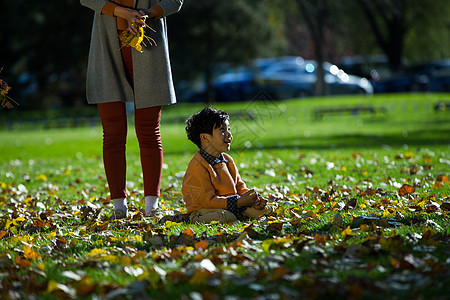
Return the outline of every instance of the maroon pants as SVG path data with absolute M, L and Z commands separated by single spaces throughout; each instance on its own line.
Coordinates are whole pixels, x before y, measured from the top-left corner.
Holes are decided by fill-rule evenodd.
M 126 187 L 126 152 L 127 126 L 127 118 L 125 102 L 111 102 L 97 104 L 103 128 L 103 158 L 107 180 L 109 185 L 111 199 L 122 198 L 127 196 Z M 143 173 L 144 189 L 145 196 L 160 196 L 160 187 L 163 157 L 160 129 L 161 106 L 140 109 L 135 109 L 135 127 L 137 138 L 139 143 L 141 164 Z M 122 56 L 130 84 L 133 82 L 133 73 L 130 47 L 122 47 Z

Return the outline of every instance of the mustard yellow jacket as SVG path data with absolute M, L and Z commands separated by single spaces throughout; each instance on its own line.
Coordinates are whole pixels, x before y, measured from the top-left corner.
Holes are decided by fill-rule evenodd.
M 234 195 L 241 195 L 249 190 L 246 185 L 242 180 L 233 159 L 228 154 L 223 153 L 224 158 L 229 162 L 224 162 L 211 166 L 202 156 L 198 150 L 188 165 L 182 184 L 182 192 L 188 214 L 200 208 L 212 208 L 227 209 L 227 197 Z

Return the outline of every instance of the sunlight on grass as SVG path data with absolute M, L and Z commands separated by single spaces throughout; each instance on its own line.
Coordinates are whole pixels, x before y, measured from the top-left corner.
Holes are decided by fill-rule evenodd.
M 99 126 L 75 128 L 0 131 L 0 271 L 4 298 L 10 298 L 19 293 L 32 297 L 63 298 L 166 297 L 170 299 L 205 297 L 253 298 L 274 295 L 284 298 L 324 299 L 329 298 L 441 298 L 448 295 L 449 278 L 450 164 L 450 114 L 446 111 L 434 111 L 435 103 L 450 99 L 450 94 L 400 94 L 369 97 L 351 97 L 315 98 L 277 102 L 219 103 L 214 106 L 229 111 L 234 138 L 231 153 L 245 182 L 280 207 L 270 216 L 254 221 L 237 222 L 233 224 L 190 224 L 184 221 L 181 188 L 184 170 L 197 148 L 185 137 L 184 120 L 203 106 L 182 104 L 164 108 L 161 128 L 164 150 L 161 205 L 167 215 L 162 221 L 143 217 L 143 189 L 138 145 L 133 126 L 129 127 L 127 147 L 127 182 L 131 218 L 110 222 L 111 206 L 102 161 L 102 132 Z M 321 109 L 366 107 L 376 107 L 380 113 L 345 111 L 339 114 L 327 113 L 319 118 L 316 112 Z

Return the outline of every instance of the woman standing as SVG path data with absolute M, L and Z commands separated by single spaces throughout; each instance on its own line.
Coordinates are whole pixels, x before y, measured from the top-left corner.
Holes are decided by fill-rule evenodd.
M 184 0 L 118 0 L 114 1 L 100 0 L 80 0 L 82 5 L 95 10 L 87 71 L 87 99 L 89 104 L 97 104 L 103 128 L 103 160 L 111 198 L 114 204 L 113 218 L 123 218 L 127 216 L 126 166 L 125 148 L 127 133 L 127 120 L 125 102 L 134 102 L 135 112 L 135 129 L 139 144 L 144 186 L 146 215 L 154 215 L 158 208 L 163 156 L 160 131 L 161 106 L 171 104 L 176 102 L 170 65 L 165 17 L 180 10 Z M 148 25 L 157 32 L 149 34 L 158 46 L 144 47 L 142 53 L 128 46 L 123 47 L 118 37 L 124 30 L 136 33 L 136 29 L 132 24 L 145 24 L 141 19 L 142 15 L 148 15 Z

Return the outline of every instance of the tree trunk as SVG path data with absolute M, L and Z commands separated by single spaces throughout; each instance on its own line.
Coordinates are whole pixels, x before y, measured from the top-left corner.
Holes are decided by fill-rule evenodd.
M 392 0 L 388 1 L 372 0 L 357 0 L 364 13 L 374 33 L 378 43 L 385 54 L 388 57 L 390 69 L 393 71 L 398 70 L 402 64 L 402 60 L 404 39 L 407 31 L 406 20 L 406 13 L 408 4 L 406 0 Z
M 324 56 L 324 33 L 327 15 L 328 4 L 328 0 L 319 0 L 310 2 L 306 0 L 296 0 L 300 8 L 312 40 L 314 44 L 314 51 L 317 64 L 315 90 L 315 95 L 319 96 L 324 95 L 326 90 L 325 73 L 323 68 Z

